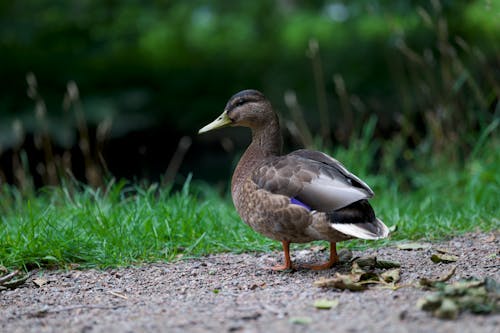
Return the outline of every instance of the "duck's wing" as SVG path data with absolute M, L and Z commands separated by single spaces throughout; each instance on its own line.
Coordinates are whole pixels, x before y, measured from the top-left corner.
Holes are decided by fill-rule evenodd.
M 261 189 L 277 194 L 288 196 L 291 204 L 299 205 L 305 208 L 314 216 L 326 219 L 331 227 L 346 235 L 364 239 L 377 239 L 387 237 L 389 233 L 387 226 L 377 218 L 367 199 L 371 198 L 374 194 L 368 185 L 347 170 L 340 162 L 321 152 L 305 150 L 298 150 L 288 155 L 270 158 L 255 170 L 252 179 Z M 319 212 L 325 214 L 315 214 Z
M 273 193 L 289 196 L 291 200 L 295 200 L 314 210 L 322 212 L 331 212 L 345 207 L 360 200 L 371 198 L 374 193 L 367 184 L 347 170 L 340 162 L 321 152 L 306 150 L 299 150 L 284 156 L 276 157 L 268 160 L 255 170 L 252 179 L 259 187 Z

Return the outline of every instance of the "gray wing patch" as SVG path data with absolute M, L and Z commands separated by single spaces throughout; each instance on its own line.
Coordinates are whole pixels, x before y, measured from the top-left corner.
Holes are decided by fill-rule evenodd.
M 325 154 L 319 152 L 304 150 L 300 150 L 284 156 L 274 157 L 267 160 L 257 168 L 252 176 L 252 180 L 256 183 L 258 187 L 274 193 L 284 195 L 298 199 L 315 210 L 327 212 L 344 207 L 356 201 L 372 197 L 374 192 L 362 181 L 351 173 L 339 162 Z

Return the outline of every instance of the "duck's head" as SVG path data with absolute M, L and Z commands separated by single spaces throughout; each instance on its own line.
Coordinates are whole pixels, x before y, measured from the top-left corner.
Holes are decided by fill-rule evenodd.
M 201 129 L 200 129 L 198 133 L 203 133 L 211 130 L 228 126 L 240 126 L 249 127 L 253 129 L 257 129 L 274 120 L 276 116 L 273 111 L 270 103 L 262 93 L 256 90 L 243 90 L 232 96 L 228 102 L 222 114 L 215 120 Z

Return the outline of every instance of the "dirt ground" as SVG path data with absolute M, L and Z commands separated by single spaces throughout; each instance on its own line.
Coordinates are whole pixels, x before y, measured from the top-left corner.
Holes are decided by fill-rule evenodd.
M 267 332 L 462 332 L 499 332 L 500 316 L 463 313 L 455 320 L 437 319 L 416 307 L 417 299 L 432 292 L 415 287 L 404 287 L 396 290 L 376 288 L 360 292 L 342 291 L 315 287 L 312 283 L 322 277 L 331 277 L 336 272 L 349 270 L 346 264 L 324 271 L 299 270 L 286 272 L 275 272 L 265 269 L 282 259 L 282 253 L 276 253 L 221 254 L 169 263 L 150 264 L 138 267 L 104 270 L 37 271 L 18 289 L 0 291 L 0 332 Z M 456 272 L 451 281 L 471 277 L 490 277 L 500 281 L 499 235 L 475 233 L 445 241 L 423 250 L 403 251 L 394 246 L 354 253 L 355 256 L 375 255 L 380 259 L 393 260 L 401 262 L 401 284 L 413 283 L 424 277 L 432 278 L 445 274 L 450 268 L 450 264 L 435 264 L 429 258 L 436 248 L 444 248 L 459 256 Z M 308 250 L 294 250 L 292 259 L 298 263 L 326 259 L 328 252 L 315 248 Z M 339 305 L 327 310 L 319 310 L 312 305 L 318 299 L 338 299 Z

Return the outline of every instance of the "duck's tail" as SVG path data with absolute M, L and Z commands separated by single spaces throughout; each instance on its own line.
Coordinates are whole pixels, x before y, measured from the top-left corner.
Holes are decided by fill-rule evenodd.
M 356 223 L 332 223 L 331 226 L 335 229 L 345 234 L 353 237 L 362 239 L 373 240 L 385 238 L 389 236 L 389 229 L 380 219 L 376 218 L 372 222 Z

